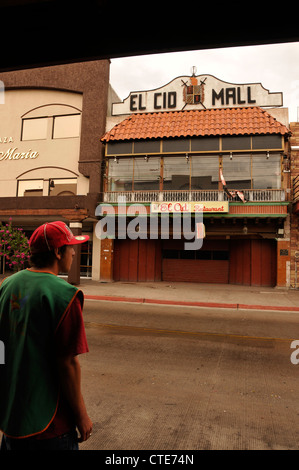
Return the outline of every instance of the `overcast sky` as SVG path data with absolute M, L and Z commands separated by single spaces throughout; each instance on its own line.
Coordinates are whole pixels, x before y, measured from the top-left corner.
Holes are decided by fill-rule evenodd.
M 289 108 L 289 122 L 297 121 L 297 109 L 299 105 L 299 43 L 292 43 L 271 45 L 239 47 L 171 53 L 112 59 L 110 70 L 110 83 L 118 95 L 122 100 L 128 96 L 131 91 L 137 91 L 148 90 L 163 86 L 178 76 L 190 76 L 192 66 L 196 66 L 197 70 L 196 75 L 211 75 L 230 83 L 260 83 L 271 92 L 283 92 L 283 106 Z

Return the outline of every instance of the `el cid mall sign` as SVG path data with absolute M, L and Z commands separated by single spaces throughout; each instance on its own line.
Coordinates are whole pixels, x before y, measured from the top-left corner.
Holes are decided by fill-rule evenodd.
M 184 76 L 176 78 L 164 86 L 153 90 L 131 92 L 128 97 L 121 102 L 112 104 L 112 115 L 119 115 L 135 113 L 149 113 L 154 112 L 187 110 L 202 109 L 212 109 L 232 107 L 247 107 L 251 106 L 270 107 L 277 107 L 283 105 L 282 92 L 272 93 L 263 87 L 261 83 L 237 84 L 225 82 L 211 75 L 193 75 L 190 77 Z

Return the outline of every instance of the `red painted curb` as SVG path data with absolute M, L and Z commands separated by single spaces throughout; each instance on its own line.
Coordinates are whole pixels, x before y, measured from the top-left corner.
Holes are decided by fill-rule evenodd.
M 237 308 L 238 304 L 215 303 L 211 302 L 202 302 L 182 301 L 162 300 L 148 299 L 144 299 L 144 303 L 153 303 L 169 305 L 173 305 L 192 306 L 204 307 L 233 308 Z
M 238 308 L 241 309 L 247 309 L 266 310 L 285 311 L 295 311 L 299 312 L 299 307 L 295 307 L 279 306 L 272 306 L 256 305 L 238 304 Z
M 88 299 L 93 300 L 113 301 L 126 302 L 144 303 L 144 299 L 140 298 L 121 297 L 115 296 L 104 296 L 88 295 L 84 295 L 84 298 L 88 300 Z

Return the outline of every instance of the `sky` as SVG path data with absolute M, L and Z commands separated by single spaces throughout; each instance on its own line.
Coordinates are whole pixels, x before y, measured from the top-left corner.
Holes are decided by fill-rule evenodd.
M 224 81 L 235 84 L 248 83 L 260 83 L 271 92 L 283 92 L 283 106 L 289 108 L 289 122 L 299 121 L 297 113 L 299 106 L 299 42 L 292 43 L 225 48 L 157 54 L 112 59 L 110 69 L 110 83 L 120 98 L 125 99 L 131 91 L 138 91 L 154 89 L 162 86 L 179 76 L 190 76 L 192 67 L 196 65 L 197 71 L 196 75 L 212 75 Z

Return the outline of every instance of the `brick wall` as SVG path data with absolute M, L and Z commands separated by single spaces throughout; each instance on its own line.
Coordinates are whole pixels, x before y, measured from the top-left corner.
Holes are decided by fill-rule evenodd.
M 36 68 L 0 73 L 0 78 L 3 82 L 6 89 L 29 88 L 62 90 L 83 93 L 83 102 L 81 136 L 80 143 L 80 153 L 78 165 L 78 169 L 82 174 L 90 179 L 89 193 L 101 193 L 101 173 L 100 162 L 103 158 L 104 154 L 104 147 L 100 140 L 101 136 L 105 133 L 108 99 L 109 76 L 110 60 L 96 60 L 80 63 L 65 64 L 47 67 Z

